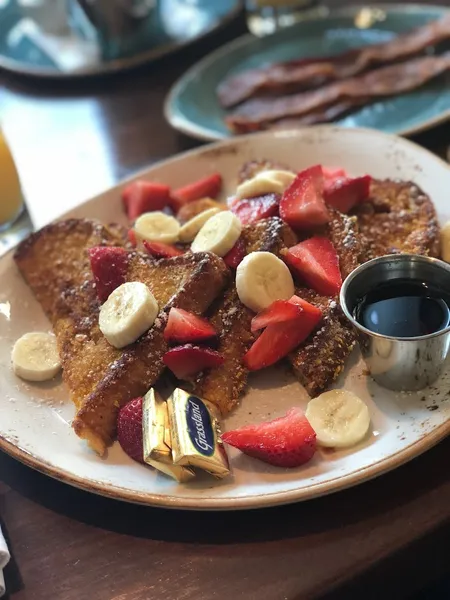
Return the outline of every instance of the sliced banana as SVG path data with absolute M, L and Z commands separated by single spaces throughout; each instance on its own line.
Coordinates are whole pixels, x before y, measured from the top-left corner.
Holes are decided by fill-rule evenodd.
M 273 254 L 269 252 L 252 252 L 244 258 L 237 268 L 236 275 L 236 287 L 238 295 L 242 303 L 255 312 L 258 312 L 266 308 L 276 300 L 289 299 L 295 294 L 294 283 L 290 271 L 283 261 Z
M 231 211 L 221 211 L 209 218 L 197 234 L 191 246 L 192 252 L 200 252 L 205 251 L 212 252 L 221 257 L 225 256 L 237 242 L 242 230 L 242 226 L 240 220 Z
M 367 434 L 370 424 L 370 415 L 367 405 L 357 396 L 351 392 L 344 390 L 334 390 L 324 393 L 309 402 L 305 414 L 316 434 L 318 444 L 325 447 L 343 448 L 353 446 L 362 440 Z
M 160 242 L 170 244 L 175 243 L 178 239 L 180 228 L 180 224 L 175 218 L 160 211 L 145 213 L 138 218 L 135 223 L 134 228 L 138 241 Z
M 444 261 L 450 262 L 450 221 L 447 221 L 441 229 L 441 254 Z
M 179 235 L 179 242 L 185 243 L 192 242 L 197 234 L 206 222 L 213 216 L 222 211 L 218 208 L 210 208 L 200 213 L 192 218 L 188 221 L 180 228 Z
M 15 342 L 11 355 L 13 368 L 16 375 L 26 380 L 35 382 L 44 381 L 51 379 L 60 371 L 61 367 L 55 335 L 45 332 L 31 332 L 25 334 Z
M 153 325 L 159 311 L 158 305 L 153 295 L 145 284 L 140 282 L 128 282 L 121 285 L 112 292 L 100 309 L 99 318 L 99 327 L 110 344 L 117 348 L 122 348 L 134 342 Z
M 236 196 L 239 199 L 249 198 L 273 193 L 282 194 L 287 187 L 292 183 L 296 176 L 295 174 L 282 170 L 267 170 L 259 173 L 251 179 L 244 182 L 237 187 Z

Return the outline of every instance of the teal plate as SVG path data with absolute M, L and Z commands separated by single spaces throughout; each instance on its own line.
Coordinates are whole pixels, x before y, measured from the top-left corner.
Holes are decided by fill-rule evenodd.
M 190 2 L 183 0 L 160 0 L 137 36 L 133 37 L 122 53 L 115 48 L 105 49 L 101 52 L 94 53 L 92 46 L 70 31 L 60 36 L 41 36 L 40 30 L 29 20 L 25 20 L 15 0 L 0 0 L 0 68 L 27 75 L 57 78 L 95 75 L 120 71 L 150 62 L 165 55 L 176 51 L 210 33 L 230 20 L 238 14 L 242 7 L 240 0 L 197 0 Z M 89 61 L 84 62 L 73 56 L 89 56 Z M 76 13 L 73 8 L 70 18 L 76 22 Z M 50 55 L 49 48 L 52 48 L 53 55 Z M 33 32 L 38 31 L 38 36 Z
M 261 39 L 246 35 L 222 47 L 195 65 L 178 80 L 167 97 L 165 105 L 165 116 L 174 128 L 194 137 L 205 140 L 216 140 L 231 136 L 224 123 L 225 112 L 218 103 L 215 91 L 219 83 L 228 76 L 272 62 L 289 60 L 293 58 L 323 56 L 339 53 L 348 49 L 389 40 L 396 35 L 410 30 L 449 13 L 449 9 L 441 6 L 406 4 L 379 4 L 364 8 L 351 7 L 333 12 L 327 17 L 300 23 Z M 446 75 L 411 93 L 380 101 L 365 107 L 338 121 L 340 126 L 374 128 L 382 131 L 404 135 L 416 133 L 450 118 L 450 76 Z

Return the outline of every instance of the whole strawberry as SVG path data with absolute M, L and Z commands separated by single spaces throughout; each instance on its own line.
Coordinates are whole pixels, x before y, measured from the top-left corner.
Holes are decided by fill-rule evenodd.
M 143 400 L 141 396 L 130 401 L 120 409 L 118 418 L 117 429 L 117 436 L 120 444 L 125 453 L 133 459 L 144 464 L 143 455 L 142 410 Z

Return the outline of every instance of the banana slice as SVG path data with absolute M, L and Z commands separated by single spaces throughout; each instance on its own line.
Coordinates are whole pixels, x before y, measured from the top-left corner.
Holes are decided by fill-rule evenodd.
M 206 222 L 213 216 L 222 211 L 218 208 L 210 208 L 200 213 L 188 221 L 180 228 L 179 235 L 179 241 L 185 243 L 192 242 L 197 234 Z
M 365 437 L 370 425 L 370 417 L 368 407 L 361 399 L 351 392 L 344 390 L 333 390 L 325 393 L 309 401 L 305 414 L 316 434 L 318 444 L 325 447 L 345 448 L 355 445 Z
M 212 252 L 221 257 L 226 255 L 236 243 L 241 233 L 242 227 L 240 220 L 231 211 L 221 211 L 208 219 L 196 236 L 191 246 L 192 252 Z
M 284 191 L 292 182 L 295 179 L 296 175 L 287 171 L 279 170 L 267 170 L 259 173 L 251 179 L 244 182 L 237 187 L 236 196 L 239 199 L 249 198 L 272 193 L 282 194 Z
M 51 379 L 60 371 L 61 365 L 57 348 L 56 339 L 54 335 L 46 332 L 31 332 L 24 335 L 15 342 L 11 355 L 13 368 L 16 375 L 26 380 L 35 382 L 44 381 Z
M 173 217 L 159 211 L 145 213 L 136 220 L 134 227 L 137 239 L 141 241 L 145 240 L 150 242 L 155 241 L 170 244 L 175 243 L 178 239 L 180 228 L 179 222 Z
M 145 284 L 140 282 L 128 282 L 121 285 L 112 292 L 100 309 L 99 318 L 99 327 L 110 344 L 117 348 L 122 348 L 134 342 L 153 325 L 159 311 L 158 305 L 153 295 Z
M 443 260 L 450 263 L 450 221 L 447 221 L 444 225 L 441 230 L 441 252 Z
M 237 268 L 236 275 L 236 287 L 238 295 L 242 303 L 255 312 L 258 312 L 266 308 L 276 300 L 288 299 L 292 297 L 295 293 L 293 280 L 290 271 L 283 261 L 270 252 L 252 252 L 244 258 Z

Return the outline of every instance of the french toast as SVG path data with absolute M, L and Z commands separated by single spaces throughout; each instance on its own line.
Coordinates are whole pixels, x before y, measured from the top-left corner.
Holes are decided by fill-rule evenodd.
M 158 302 L 160 312 L 152 328 L 134 343 L 121 350 L 110 345 L 98 327 L 98 315 L 100 306 L 89 266 L 88 249 L 95 245 L 114 245 L 120 243 L 120 237 L 93 221 L 73 220 L 52 224 L 32 236 L 19 246 L 15 258 L 21 272 L 52 321 L 58 344 L 65 380 L 78 411 L 73 423 L 74 431 L 101 455 L 115 437 L 118 408 L 132 398 L 144 394 L 156 381 L 164 369 L 162 356 L 168 348 L 163 335 L 168 312 L 173 305 L 198 314 L 205 311 L 227 283 L 229 274 L 222 260 L 211 253 L 187 254 L 173 258 L 157 260 L 133 251 L 128 254 L 126 281 L 141 281 L 149 287 Z M 52 293 L 48 293 L 42 283 L 45 279 L 51 281 Z
M 208 399 L 219 407 L 223 415 L 227 414 L 237 405 L 239 398 L 247 383 L 248 372 L 243 363 L 243 357 L 249 349 L 255 338 L 251 332 L 251 323 L 254 313 L 242 304 L 237 294 L 234 280 L 227 289 L 223 297 L 213 306 L 209 315 L 212 325 L 220 332 L 218 350 L 224 359 L 223 365 L 202 374 L 195 379 L 194 386 L 195 393 L 204 398 Z M 279 217 L 272 217 L 244 227 L 242 235 L 246 248 L 246 253 L 258 251 L 268 251 L 278 255 L 286 247 L 294 244 L 296 239 L 295 234 Z

